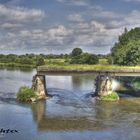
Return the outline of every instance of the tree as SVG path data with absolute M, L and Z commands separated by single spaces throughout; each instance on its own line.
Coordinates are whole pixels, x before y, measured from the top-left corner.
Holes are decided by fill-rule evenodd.
M 39 57 L 36 62 L 36 65 L 39 66 L 46 64 L 45 63 L 44 58 L 40 57 Z
M 138 46 L 133 46 L 126 54 L 126 59 L 125 57 L 126 60 L 125 61 L 127 65 L 134 66 L 140 64 L 140 46 L 136 47 Z
M 87 64 L 97 64 L 99 61 L 98 57 L 96 56 L 98 55 L 93 54 L 89 55 L 89 56 L 86 61 L 87 61 Z
M 20 63 L 23 64 L 33 64 L 33 62 L 30 58 L 26 57 L 22 57 L 20 60 Z
M 97 55 L 94 54 L 84 53 L 78 56 L 76 56 L 71 59 L 71 63 L 76 64 L 97 64 L 99 60 Z
M 127 31 L 127 29 L 125 29 L 123 34 L 120 36 L 119 37 L 118 41 L 111 50 L 111 57 L 114 64 L 125 65 L 136 65 L 140 64 L 140 62 L 138 53 L 138 51 L 140 55 L 139 47 L 140 49 L 140 28 L 136 28 L 134 29 L 129 30 L 131 31 Z
M 81 55 L 82 53 L 83 52 L 81 48 L 74 48 L 72 51 L 72 57 L 75 57 Z
M 128 30 L 125 26 L 124 33 L 127 33 L 128 31 Z

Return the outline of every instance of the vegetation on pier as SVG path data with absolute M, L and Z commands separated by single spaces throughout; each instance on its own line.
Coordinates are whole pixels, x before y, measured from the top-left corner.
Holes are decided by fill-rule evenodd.
M 114 91 L 113 90 L 112 94 L 106 96 L 102 96 L 98 97 L 97 98 L 102 101 L 118 101 L 119 99 L 119 98 L 118 94 Z
M 29 102 L 33 100 L 36 100 L 37 98 L 37 97 L 34 91 L 30 88 L 28 87 L 24 86 L 20 88 L 17 93 L 17 99 L 22 102 Z

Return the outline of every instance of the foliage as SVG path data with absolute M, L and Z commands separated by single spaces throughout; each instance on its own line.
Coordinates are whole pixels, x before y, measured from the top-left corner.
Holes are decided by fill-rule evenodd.
M 45 63 L 44 58 L 40 57 L 37 59 L 36 65 L 39 66 L 46 64 Z
M 111 54 L 110 59 L 111 57 L 110 61 L 112 58 L 112 61 L 114 64 L 125 65 L 133 66 L 138 65 L 140 64 L 140 54 L 139 56 L 140 52 L 140 28 L 137 28 L 133 29 L 129 31 L 128 32 L 126 28 L 124 32 L 121 36 L 120 35 L 118 41 L 111 50 Z
M 101 96 L 100 95 L 99 100 L 106 101 L 115 101 L 119 100 L 119 97 L 117 93 L 113 91 L 112 94 L 105 96 Z
M 45 64 L 44 60 L 46 57 L 45 55 L 39 54 L 41 55 L 29 54 L 22 55 L 10 54 L 6 55 L 0 54 L 0 63 L 7 67 L 7 66 L 10 67 L 23 67 L 21 66 L 25 67 L 29 68 L 27 67 L 33 67 L 31 68 L 38 66 L 43 65 Z
M 99 64 L 104 65 L 108 65 L 109 64 L 108 59 L 104 58 L 100 59 L 99 60 Z
M 85 53 L 81 53 L 84 52 L 79 48 L 75 48 L 74 50 L 73 48 L 72 54 L 72 58 L 70 62 L 72 64 L 97 64 L 99 61 L 98 56 L 94 54 Z
M 131 77 L 127 76 L 129 77 L 117 77 L 117 79 L 121 84 L 123 87 L 131 91 L 134 90 L 132 91 L 136 90 L 139 90 L 140 88 L 140 77 Z M 120 90 L 120 89 L 119 88 L 119 90 Z
M 82 50 L 81 48 L 74 48 L 72 51 L 72 55 L 71 53 L 72 57 L 76 57 L 81 55 L 83 51 Z
M 32 59 L 31 59 L 27 57 L 21 57 L 21 59 L 19 59 L 19 63 L 24 64 L 33 64 L 33 63 Z
M 85 62 L 83 63 L 88 64 L 97 64 L 99 61 L 98 57 L 94 54 L 88 54 L 86 58 L 85 57 Z
M 31 98 L 36 98 L 36 95 L 32 89 L 28 87 L 24 86 L 22 87 L 21 87 L 17 93 L 17 98 L 19 101 L 26 102 L 31 101 Z
M 140 63 L 140 44 L 139 46 L 135 46 L 134 48 L 133 45 L 129 51 L 128 49 L 128 52 L 126 54 L 125 62 L 127 65 L 131 65 L 131 66 L 135 65 L 139 65 Z

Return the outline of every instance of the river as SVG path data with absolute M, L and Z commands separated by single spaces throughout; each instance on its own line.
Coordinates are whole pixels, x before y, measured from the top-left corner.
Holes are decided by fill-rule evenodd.
M 37 72 L 34 70 L 28 71 L 12 70 L 8 70 L 4 69 L 0 71 L 0 130 L 3 129 L 17 130 L 19 132 L 17 133 L 0 134 L 0 139 L 5 140 L 77 140 L 132 140 L 140 140 L 140 99 L 135 97 L 127 96 L 121 96 L 120 101 L 116 102 L 105 102 L 97 101 L 92 95 L 95 89 L 94 85 L 95 75 L 81 74 L 76 75 L 62 76 L 58 76 L 46 75 L 46 82 L 47 90 L 49 94 L 53 95 L 53 97 L 45 101 L 41 101 L 36 103 L 26 104 L 20 103 L 16 101 L 16 93 L 19 87 L 26 85 L 27 86 L 31 86 L 33 75 Z

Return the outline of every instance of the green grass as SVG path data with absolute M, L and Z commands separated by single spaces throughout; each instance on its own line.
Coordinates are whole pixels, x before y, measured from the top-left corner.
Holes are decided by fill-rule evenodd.
M 94 65 L 82 64 L 70 64 L 70 59 L 45 59 L 45 65 L 41 66 L 38 67 L 38 70 L 53 71 L 64 71 L 62 70 L 67 71 L 76 71 L 81 70 L 79 71 L 95 70 L 138 70 L 136 69 L 140 70 L 140 66 L 124 66 L 112 65 L 108 64 L 107 59 L 101 59 L 99 60 L 99 64 Z M 0 63 L 0 68 L 28 68 L 33 69 L 31 68 L 36 68 L 36 66 L 34 65 L 24 64 L 16 63 L 12 62 L 14 63 Z
M 140 66 L 126 66 L 110 65 L 103 65 L 99 64 L 95 65 L 79 64 L 50 64 L 52 63 L 48 64 L 38 67 L 38 70 L 41 70 L 54 71 L 52 70 L 56 71 L 67 70 L 65 71 L 76 70 L 84 70 L 82 71 L 91 70 L 138 70 L 136 69 L 140 70 Z
M 99 64 L 104 65 L 108 65 L 109 64 L 107 59 L 99 59 Z
M 35 93 L 31 88 L 24 86 L 20 88 L 17 93 L 17 99 L 22 102 L 30 102 L 31 100 L 31 98 L 33 98 L 37 99 L 37 97 Z
M 117 93 L 113 91 L 112 94 L 111 94 L 107 96 L 101 96 L 100 95 L 99 100 L 104 101 L 115 101 L 119 100 L 119 97 Z
M 0 68 L 35 68 L 37 66 L 33 65 L 25 64 L 16 63 L 12 62 L 14 63 L 0 63 Z
M 69 63 L 70 59 L 67 60 L 67 61 L 64 59 L 46 59 L 45 61 L 45 65 L 41 66 L 38 67 L 38 70 L 55 71 L 60 71 L 67 70 L 65 71 L 78 70 L 84 71 L 89 70 L 134 70 L 139 69 L 140 71 L 140 66 L 124 66 L 112 65 L 108 64 L 107 59 L 101 59 L 99 60 L 99 64 L 94 65 L 82 64 L 71 64 Z

